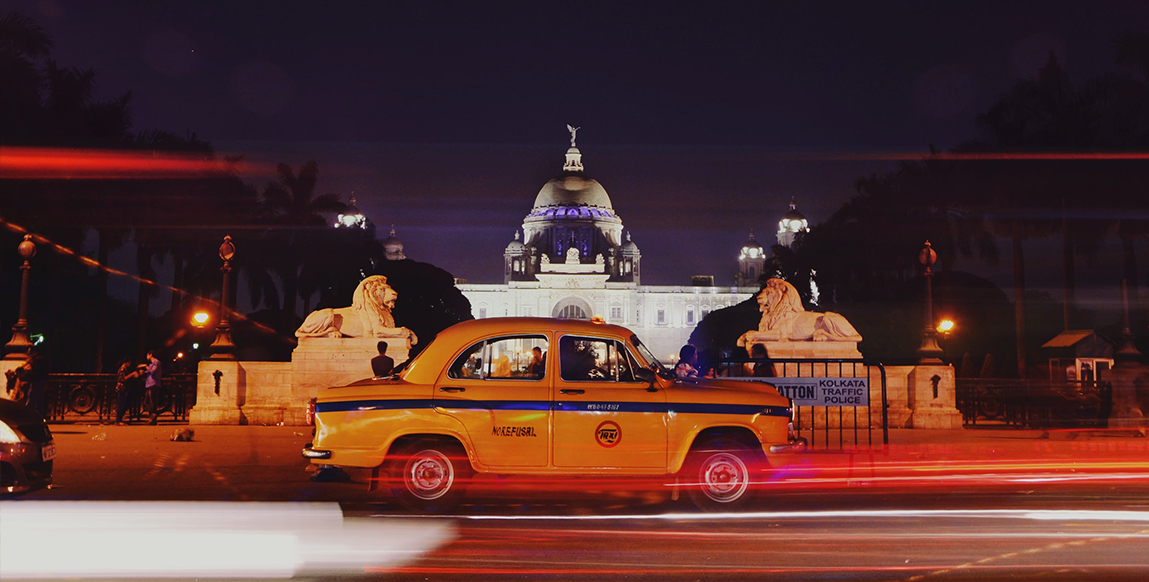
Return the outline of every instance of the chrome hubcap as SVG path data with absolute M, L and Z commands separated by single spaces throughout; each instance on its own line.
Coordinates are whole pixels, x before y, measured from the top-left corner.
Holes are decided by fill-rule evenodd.
M 414 454 L 407 462 L 404 474 L 406 487 L 411 494 L 422 500 L 433 500 L 443 496 L 451 489 L 454 477 L 453 466 L 447 457 L 437 450 L 425 450 Z
M 728 503 L 739 499 L 745 492 L 749 485 L 749 478 L 747 467 L 737 455 L 723 452 L 712 454 L 702 466 L 699 477 L 703 493 L 711 500 L 721 503 Z

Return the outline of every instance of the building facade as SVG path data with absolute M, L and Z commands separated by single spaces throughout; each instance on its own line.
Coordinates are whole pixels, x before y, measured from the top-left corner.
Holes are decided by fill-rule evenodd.
M 641 285 L 641 252 L 613 208 L 605 188 L 584 172 L 581 154 L 573 137 L 561 173 L 542 187 L 522 225 L 504 251 L 504 280 L 503 284 L 457 284 L 471 304 L 473 317 L 534 316 L 587 319 L 595 317 L 630 328 L 663 361 L 673 361 L 701 318 L 712 311 L 737 304 L 758 290 L 757 281 L 739 277 L 739 287 L 714 287 L 712 278 L 695 278 L 691 285 L 673 286 Z

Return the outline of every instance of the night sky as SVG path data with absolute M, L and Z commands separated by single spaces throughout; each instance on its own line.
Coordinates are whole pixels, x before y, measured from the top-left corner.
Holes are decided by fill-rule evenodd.
M 502 254 L 545 181 L 560 172 L 569 137 L 565 124 L 576 125 L 587 173 L 602 183 L 643 254 L 643 282 L 686 285 L 693 274 L 713 274 L 718 284 L 733 284 L 736 254 L 751 229 L 768 245 L 792 196 L 815 225 L 851 196 L 856 177 L 893 168 L 891 163 L 860 160 L 871 153 L 924 153 L 932 143 L 943 149 L 976 136 L 974 118 L 1017 81 L 1034 75 L 1053 50 L 1076 83 L 1115 69 L 1113 40 L 1124 27 L 1149 28 L 1149 3 L 1142 0 L 1061 2 L 944 1 L 868 2 L 292 2 L 4 0 L 3 8 L 31 15 L 52 34 L 58 63 L 96 70 L 101 98 L 132 91 L 134 128 L 196 133 L 223 153 L 241 153 L 254 162 L 320 163 L 320 191 L 356 195 L 360 208 L 379 226 L 381 239 L 393 223 L 410 258 L 435 264 L 471 282 L 501 282 Z M 1005 283 L 1008 259 L 990 277 Z

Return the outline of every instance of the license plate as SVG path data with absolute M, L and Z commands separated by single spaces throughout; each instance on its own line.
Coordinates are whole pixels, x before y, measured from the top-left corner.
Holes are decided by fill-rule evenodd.
M 41 448 L 42 454 L 42 460 L 46 462 L 53 459 L 56 455 L 56 448 L 54 442 L 45 445 Z

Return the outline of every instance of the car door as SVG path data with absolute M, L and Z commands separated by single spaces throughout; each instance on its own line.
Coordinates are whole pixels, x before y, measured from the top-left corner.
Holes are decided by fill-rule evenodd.
M 547 374 L 532 366 L 532 349 L 537 347 L 546 353 L 548 341 L 544 335 L 526 334 L 496 337 L 474 343 L 457 356 L 437 384 L 433 398 L 436 411 L 453 416 L 461 421 L 467 432 L 478 460 L 491 467 L 547 467 L 550 436 L 551 383 Z
M 634 375 L 637 363 L 624 342 L 614 338 L 601 338 L 564 334 L 559 340 L 559 372 L 555 379 L 556 394 L 554 408 L 554 465 L 563 468 L 665 468 L 667 461 L 666 395 L 663 390 L 649 391 L 650 384 L 638 380 Z

